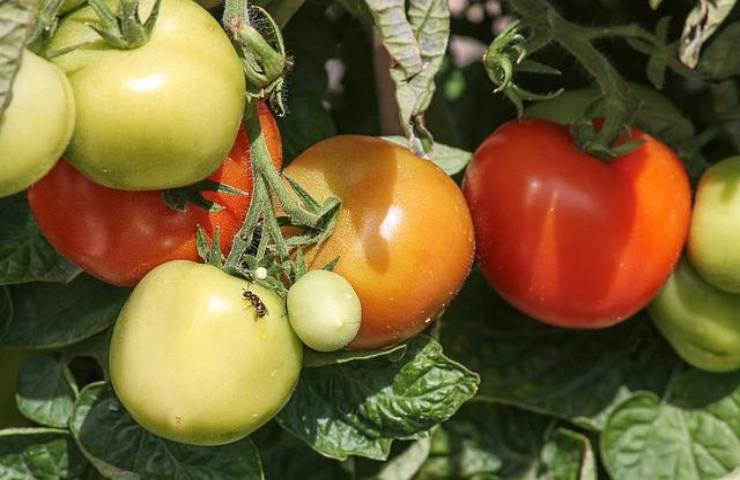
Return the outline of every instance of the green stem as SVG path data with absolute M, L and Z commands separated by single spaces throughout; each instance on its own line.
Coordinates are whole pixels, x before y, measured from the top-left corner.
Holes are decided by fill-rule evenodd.
M 227 31 L 236 39 L 234 31 L 235 32 L 242 23 L 244 18 L 247 18 L 247 12 L 248 4 L 247 0 L 225 0 L 223 20 L 223 24 Z

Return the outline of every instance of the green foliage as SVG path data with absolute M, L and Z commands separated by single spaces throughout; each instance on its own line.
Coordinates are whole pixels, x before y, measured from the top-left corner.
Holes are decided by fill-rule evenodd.
M 22 60 L 23 47 L 33 25 L 33 3 L 29 0 L 8 0 L 0 4 L 0 120 L 5 110 L 12 100 L 12 87 L 17 73 L 20 67 Z

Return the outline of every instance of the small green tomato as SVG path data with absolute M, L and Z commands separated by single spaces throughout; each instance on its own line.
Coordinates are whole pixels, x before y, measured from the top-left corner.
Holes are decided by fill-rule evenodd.
M 298 337 L 308 346 L 316 351 L 327 352 L 339 350 L 353 340 L 359 331 L 362 313 L 360 300 L 349 282 L 336 273 L 324 270 L 315 270 L 307 273 L 292 286 L 288 293 L 287 304 L 290 323 Z

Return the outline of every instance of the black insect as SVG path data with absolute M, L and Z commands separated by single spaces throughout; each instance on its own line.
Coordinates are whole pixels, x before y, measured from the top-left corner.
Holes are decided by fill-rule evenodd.
M 267 315 L 268 311 L 265 305 L 257 294 L 245 289 L 243 293 L 243 297 L 251 303 L 255 310 L 257 316 L 261 318 Z

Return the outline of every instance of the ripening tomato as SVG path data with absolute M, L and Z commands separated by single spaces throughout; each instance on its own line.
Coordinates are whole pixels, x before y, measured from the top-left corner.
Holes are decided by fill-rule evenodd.
M 302 361 L 302 344 L 291 329 L 285 309 L 285 301 L 272 291 L 231 276 L 213 266 L 180 260 L 166 263 L 152 270 L 136 287 L 121 311 L 113 331 L 110 348 L 110 378 L 118 398 L 137 422 L 156 435 L 179 442 L 200 445 L 217 445 L 235 441 L 248 435 L 272 418 L 289 400 L 299 377 Z M 247 291 L 256 297 L 265 310 L 261 315 L 246 296 Z
M 421 159 L 405 148 L 374 137 L 348 135 L 330 138 L 315 145 L 296 158 L 285 170 L 286 175 L 296 180 L 320 202 L 331 196 L 339 197 L 342 204 L 334 234 L 317 251 L 307 253 L 312 269 L 320 268 L 339 256 L 339 261 L 334 271 L 349 281 L 361 300 L 362 320 L 359 333 L 348 347 L 355 349 L 373 349 L 400 342 L 423 330 L 450 301 L 464 282 L 472 264 L 474 244 L 471 217 L 458 186 L 432 162 Z
M 71 87 L 63 72 L 52 63 L 27 50 L 23 54 L 20 67 L 13 86 L 11 101 L 4 113 L 0 117 L 0 197 L 17 193 L 28 187 L 48 172 L 56 163 L 67 146 L 75 126 L 75 105 Z
M 652 137 L 635 129 L 632 139 L 645 142 L 630 153 L 609 161 L 602 161 L 580 150 L 574 143 L 566 127 L 543 120 L 532 119 L 509 122 L 492 133 L 477 150 L 466 173 L 463 190 L 470 206 L 475 226 L 481 268 L 492 286 L 515 307 L 541 321 L 558 326 L 592 328 L 604 327 L 624 320 L 646 305 L 667 279 L 679 257 L 686 238 L 690 215 L 690 188 L 684 168 L 670 148 Z
M 51 52 L 78 46 L 68 53 L 56 57 L 52 60 L 67 74 L 74 93 L 77 110 L 77 123 L 66 155 L 71 164 L 95 182 L 114 188 L 132 190 L 155 190 L 188 185 L 205 178 L 216 170 L 234 142 L 242 118 L 246 95 L 244 75 L 240 60 L 229 39 L 216 20 L 195 2 L 188 0 L 163 0 L 157 22 L 149 41 L 141 47 L 122 51 L 110 45 L 89 25 L 99 25 L 100 20 L 90 6 L 81 8 L 62 18 L 49 46 Z M 147 18 L 155 0 L 143 0 L 140 4 L 140 17 Z
M 245 131 L 241 130 L 231 152 L 218 171 L 208 178 L 244 191 L 247 195 L 233 195 L 215 192 L 204 192 L 203 196 L 225 207 L 221 212 L 209 212 L 190 203 L 185 212 L 176 210 L 165 204 L 160 191 L 129 191 L 115 190 L 93 183 L 64 161 L 60 161 L 56 168 L 29 190 L 28 195 L 31 210 L 42 232 L 58 251 L 92 275 L 110 283 L 121 285 L 134 285 L 150 270 L 158 265 L 173 259 L 197 260 L 195 233 L 199 224 L 212 239 L 217 226 L 220 230 L 222 251 L 228 252 L 234 235 L 240 228 L 250 203 L 252 184 L 249 144 Z M 263 132 L 275 165 L 279 169 L 282 160 L 280 138 L 276 124 L 267 107 L 261 103 L 259 111 Z

